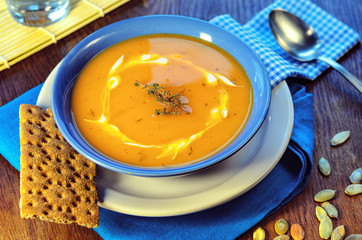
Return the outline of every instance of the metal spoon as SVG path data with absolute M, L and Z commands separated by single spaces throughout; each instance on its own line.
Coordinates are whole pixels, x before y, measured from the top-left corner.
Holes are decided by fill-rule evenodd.
M 330 65 L 338 71 L 358 89 L 361 94 L 362 92 L 362 83 L 342 66 L 333 60 L 320 55 L 322 46 L 318 36 L 314 29 L 301 19 L 293 14 L 281 9 L 273 9 L 269 15 L 269 24 L 273 34 L 280 46 L 293 57 L 301 61 L 305 61 L 320 60 Z

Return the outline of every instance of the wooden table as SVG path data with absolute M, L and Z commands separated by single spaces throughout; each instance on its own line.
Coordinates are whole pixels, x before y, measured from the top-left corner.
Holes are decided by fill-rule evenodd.
M 315 134 L 315 144 L 313 173 L 305 189 L 296 197 L 278 211 L 244 234 L 238 239 L 252 239 L 252 233 L 259 226 L 265 229 L 267 233 L 267 239 L 273 239 L 276 235 L 273 229 L 274 222 L 280 218 L 285 218 L 291 223 L 300 223 L 306 231 L 306 239 L 320 239 L 318 233 L 318 221 L 315 216 L 315 208 L 317 204 L 313 201 L 314 194 L 322 189 L 329 188 L 337 189 L 337 194 L 332 203 L 339 209 L 340 216 L 338 220 L 333 220 L 334 226 L 345 224 L 347 235 L 354 233 L 362 233 L 362 195 L 351 197 L 347 196 L 343 193 L 344 189 L 349 183 L 348 177 L 353 170 L 362 166 L 362 150 L 361 146 L 362 134 L 362 96 L 338 73 L 334 70 L 328 70 L 313 82 L 304 82 L 308 92 L 314 94 Z M 229 13 L 243 25 L 259 11 L 270 4 L 271 0 L 137 0 L 133 0 L 125 5 L 111 12 L 104 17 L 86 26 L 55 44 L 27 58 L 10 69 L 0 72 L 0 106 L 5 104 L 21 94 L 43 82 L 54 67 L 79 41 L 91 33 L 107 25 L 117 21 L 133 17 L 152 14 L 178 14 L 208 20 L 220 14 Z M 19 211 L 19 173 L 0 155 L 0 239 L 101 239 L 94 230 L 74 225 L 65 225 L 45 222 L 38 220 L 25 220 L 20 218 Z M 343 1 L 337 0 L 314 0 L 315 3 L 351 27 L 362 36 L 362 1 L 358 0 Z M 362 80 L 362 53 L 360 43 L 339 61 L 343 65 Z M 330 138 L 336 133 L 344 130 L 351 130 L 351 137 L 344 145 L 335 148 L 330 146 Z M 332 166 L 332 174 L 328 177 L 321 176 L 317 169 L 317 162 L 322 157 L 328 158 Z

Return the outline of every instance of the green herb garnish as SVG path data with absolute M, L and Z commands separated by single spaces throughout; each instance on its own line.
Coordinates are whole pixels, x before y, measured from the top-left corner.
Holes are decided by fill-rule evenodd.
M 165 87 L 160 86 L 158 83 L 146 84 L 144 84 L 138 81 L 134 82 L 134 86 L 142 86 L 142 88 L 147 90 L 147 94 L 153 96 L 156 100 L 156 101 L 165 106 L 162 110 L 160 109 L 155 109 L 155 115 L 174 115 L 179 114 L 180 111 L 186 112 L 188 114 L 190 113 L 188 109 L 185 107 L 185 103 L 181 100 L 179 95 L 175 94 L 176 95 L 172 95 L 168 90 L 165 90 Z

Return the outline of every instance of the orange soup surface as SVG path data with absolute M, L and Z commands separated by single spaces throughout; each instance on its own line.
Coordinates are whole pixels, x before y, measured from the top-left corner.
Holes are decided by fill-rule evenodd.
M 140 166 L 167 166 L 199 161 L 219 151 L 232 141 L 245 125 L 251 112 L 252 102 L 252 90 L 250 81 L 240 64 L 230 55 L 218 47 L 206 41 L 182 35 L 157 34 L 133 38 L 119 43 L 103 51 L 88 63 L 76 80 L 71 98 L 71 107 L 76 125 L 87 142 L 100 152 L 107 156 L 124 163 Z M 161 94 L 165 98 L 157 100 L 157 94 Z M 171 105 L 176 104 L 176 108 Z

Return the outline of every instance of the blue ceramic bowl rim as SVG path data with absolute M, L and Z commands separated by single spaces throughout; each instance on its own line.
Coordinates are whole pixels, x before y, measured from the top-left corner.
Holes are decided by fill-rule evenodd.
M 60 65 L 54 79 L 51 95 L 51 104 L 55 120 L 58 127 L 63 136 L 73 148 L 85 157 L 101 166 L 114 171 L 127 174 L 152 177 L 170 176 L 188 173 L 208 167 L 225 159 L 239 150 L 254 136 L 261 126 L 268 112 L 270 103 L 271 93 L 271 88 L 268 74 L 263 64 L 255 52 L 240 39 L 223 29 L 206 21 L 189 17 L 174 15 L 151 15 L 147 16 L 137 17 L 116 22 L 98 30 L 82 40 L 69 52 Z M 153 34 L 156 33 L 168 33 L 181 34 L 200 38 L 201 34 L 211 36 L 212 42 L 227 51 L 240 62 L 242 53 L 248 56 L 247 62 L 241 64 L 247 73 L 246 64 L 248 68 L 255 69 L 254 80 L 249 75 L 254 91 L 254 102 L 252 112 L 246 125 L 239 135 L 227 146 L 217 153 L 201 161 L 186 165 L 164 168 L 142 167 L 125 164 L 107 157 L 95 150 L 84 140 L 74 124 L 70 107 L 70 98 L 72 87 L 79 73 L 88 62 L 101 51 L 121 41 L 134 37 L 144 35 Z M 256 95 L 255 91 L 256 86 L 259 90 Z

